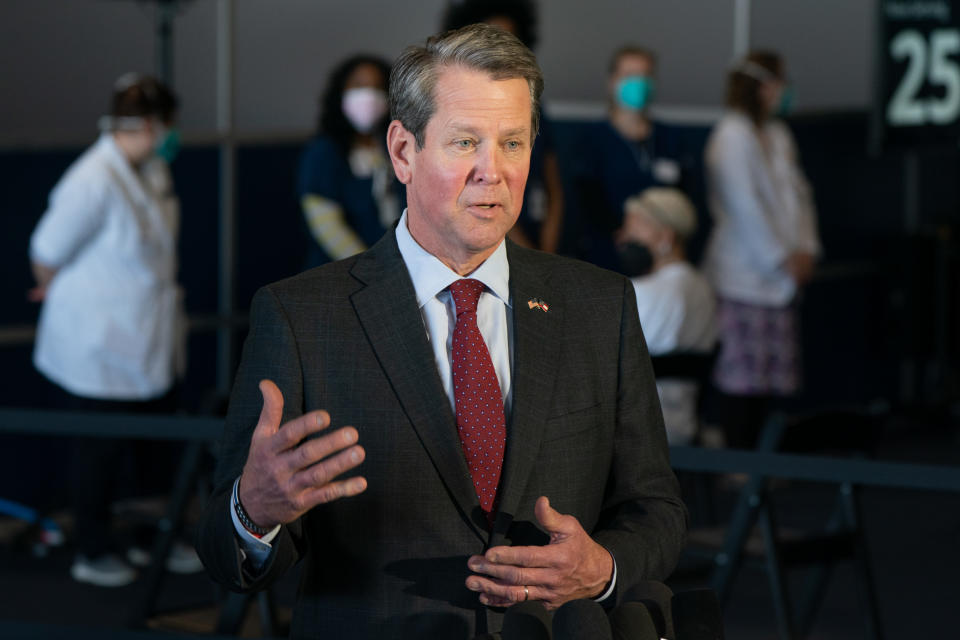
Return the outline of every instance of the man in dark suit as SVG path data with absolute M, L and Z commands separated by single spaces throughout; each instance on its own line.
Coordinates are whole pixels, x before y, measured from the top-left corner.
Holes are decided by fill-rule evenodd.
M 304 566 L 291 632 L 294 637 L 364 638 L 412 637 L 455 638 L 499 631 L 506 606 L 536 599 L 552 610 L 573 599 L 596 599 L 613 606 L 633 583 L 668 576 L 683 544 L 686 516 L 669 462 L 663 424 L 630 281 L 579 262 L 520 248 L 503 239 L 520 212 L 543 80 L 533 55 L 511 35 L 490 26 L 473 25 L 406 49 L 391 72 L 388 148 L 398 180 L 406 185 L 408 208 L 396 227 L 369 251 L 261 289 L 253 300 L 250 332 L 232 395 L 213 496 L 201 523 L 197 547 L 213 578 L 232 589 L 251 591 L 269 586 L 299 559 Z

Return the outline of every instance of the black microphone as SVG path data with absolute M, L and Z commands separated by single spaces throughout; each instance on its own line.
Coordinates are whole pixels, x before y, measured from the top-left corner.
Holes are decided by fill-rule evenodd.
M 671 604 L 674 594 L 668 586 L 659 581 L 645 580 L 632 586 L 625 592 L 622 602 L 639 602 L 645 605 L 654 624 L 659 638 L 675 639 L 675 632 Z
M 606 613 L 600 604 L 591 600 L 580 599 L 569 601 L 560 607 L 554 614 L 552 628 L 554 640 L 612 640 L 612 632 Z
M 660 640 L 661 636 L 658 632 L 650 613 L 645 605 L 640 602 L 624 602 L 609 613 L 609 623 L 611 628 L 613 640 Z
M 674 627 L 676 631 L 676 640 L 724 640 L 722 613 L 717 596 L 712 589 L 697 589 L 679 593 L 674 596 L 672 602 L 672 611 Z
M 551 616 L 540 601 L 525 601 L 510 606 L 505 613 L 501 633 L 503 640 L 550 640 Z

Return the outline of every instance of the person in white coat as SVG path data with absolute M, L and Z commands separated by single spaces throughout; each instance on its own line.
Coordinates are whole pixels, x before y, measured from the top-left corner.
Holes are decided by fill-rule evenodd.
M 712 131 L 705 152 L 709 204 L 714 223 L 702 266 L 718 295 L 718 313 L 721 347 L 713 378 L 719 393 L 718 416 L 724 423 L 729 446 L 752 447 L 773 398 L 794 395 L 801 387 L 798 301 L 803 288 L 810 280 L 821 249 L 811 189 L 798 163 L 796 144 L 787 126 L 777 116 L 783 112 L 790 97 L 781 57 L 770 51 L 754 51 L 737 63 L 728 75 L 726 113 Z
M 30 260 L 36 283 L 28 297 L 42 303 L 34 352 L 34 365 L 52 384 L 53 405 L 74 410 L 137 412 L 168 410 L 175 379 L 183 364 L 184 341 L 181 290 L 176 281 L 179 204 L 173 192 L 167 161 L 158 154 L 174 152 L 175 138 L 171 137 L 177 99 L 165 85 L 152 77 L 126 73 L 115 84 L 110 115 L 101 119 L 102 136 L 68 168 L 51 193 L 49 203 L 30 240 Z M 77 440 L 71 474 L 78 554 L 70 572 L 75 579 L 103 586 L 122 586 L 133 580 L 136 573 L 115 554 L 109 528 L 109 508 L 118 471 L 122 468 L 128 445 L 115 440 L 82 438 Z

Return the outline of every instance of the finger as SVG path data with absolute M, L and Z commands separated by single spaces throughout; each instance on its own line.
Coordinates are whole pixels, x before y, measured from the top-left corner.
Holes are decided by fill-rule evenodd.
M 502 608 L 508 608 L 523 601 L 523 596 L 520 601 L 507 600 L 494 597 L 487 594 L 480 594 L 478 599 L 479 599 L 481 603 L 489 607 Z
M 283 396 L 276 384 L 272 380 L 264 379 L 259 382 L 259 387 L 263 400 L 263 404 L 258 423 L 255 430 L 254 435 L 259 435 L 264 437 L 268 437 L 275 433 L 279 428 L 282 417 L 283 407 Z
M 508 584 L 478 576 L 470 576 L 466 582 L 467 588 L 480 594 L 480 601 L 491 606 L 506 606 L 524 601 L 530 588 L 527 585 L 527 591 L 523 590 L 525 585 Z
M 521 566 L 489 563 L 482 559 L 468 561 L 468 565 L 471 570 L 504 584 L 521 585 L 553 585 L 557 578 L 557 570 L 552 568 L 533 568 Z
M 291 479 L 291 487 L 294 492 L 298 492 L 314 488 L 319 488 L 332 482 L 340 475 L 358 466 L 365 459 L 365 451 L 361 446 L 356 446 L 326 459 L 296 473 Z
M 307 468 L 336 453 L 356 443 L 359 435 L 355 428 L 348 426 L 331 433 L 304 441 L 281 454 L 287 467 L 291 474 Z
M 303 493 L 301 500 L 301 510 L 305 511 L 317 505 L 331 502 L 338 499 L 356 496 L 365 491 L 368 485 L 366 479 L 360 475 L 341 481 L 330 483 Z
M 281 428 L 272 435 L 271 448 L 277 453 L 296 448 L 308 437 L 328 427 L 331 421 L 328 412 L 321 410 L 315 410 L 307 413 L 283 424 Z
M 530 568 L 548 568 L 555 566 L 556 550 L 546 546 L 520 546 L 514 547 L 500 546 L 489 549 L 482 557 L 483 561 L 491 565 L 507 565 Z
M 534 511 L 538 522 L 541 526 L 551 537 L 551 543 L 556 542 L 566 536 L 575 534 L 580 527 L 578 522 L 574 517 L 562 514 L 554 509 L 550 506 L 549 499 L 545 496 L 541 496 L 536 502 Z

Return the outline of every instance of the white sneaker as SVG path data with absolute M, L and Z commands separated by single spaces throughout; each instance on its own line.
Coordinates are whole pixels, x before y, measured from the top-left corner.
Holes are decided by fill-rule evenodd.
M 167 558 L 165 565 L 168 572 L 180 574 L 190 574 L 199 572 L 203 570 L 203 566 L 194 548 L 181 542 L 175 542 Z M 127 552 L 127 558 L 130 563 L 139 567 L 147 567 L 151 561 L 151 553 L 141 547 L 131 547 Z
M 150 565 L 151 561 L 151 553 L 143 547 L 135 546 L 128 549 L 126 553 L 127 561 L 132 565 L 139 568 L 144 568 Z
M 136 577 L 136 571 L 114 554 L 108 554 L 95 559 L 89 559 L 82 555 L 77 555 L 70 571 L 72 577 L 77 581 L 103 587 L 121 587 L 132 583 Z

